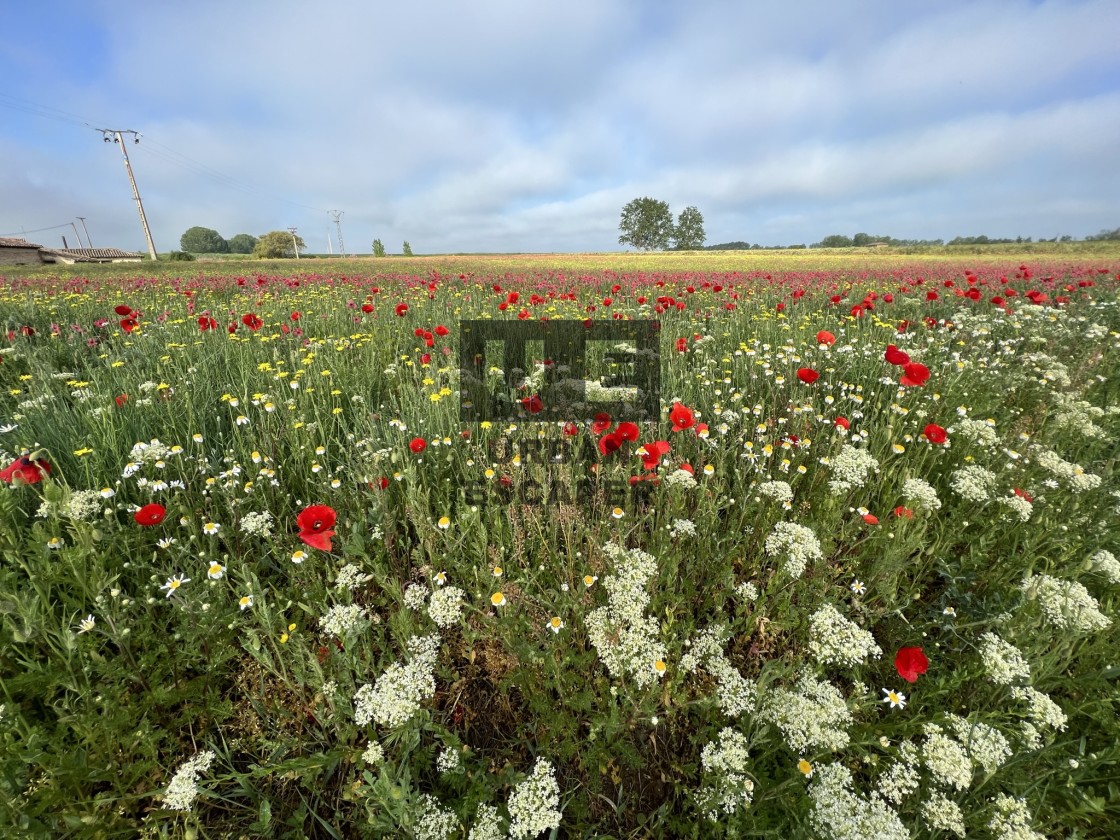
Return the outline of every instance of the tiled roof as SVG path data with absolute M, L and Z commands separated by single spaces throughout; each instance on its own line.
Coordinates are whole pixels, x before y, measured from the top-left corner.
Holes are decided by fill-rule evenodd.
M 114 248 L 89 248 L 67 249 L 51 249 L 43 248 L 45 253 L 79 259 L 97 260 L 101 259 L 138 258 L 142 256 L 138 253 L 129 252 Z
M 40 249 L 42 246 L 30 243 L 23 239 L 19 238 L 10 238 L 0 237 L 0 247 L 8 247 L 27 248 Z

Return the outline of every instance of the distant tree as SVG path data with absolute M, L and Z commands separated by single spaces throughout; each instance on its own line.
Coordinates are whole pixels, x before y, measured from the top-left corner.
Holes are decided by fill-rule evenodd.
M 618 240 L 620 244 L 633 246 L 642 250 L 667 249 L 674 234 L 674 222 L 667 203 L 648 197 L 633 199 L 622 210 L 619 227 L 621 235 Z
M 704 246 L 704 250 L 748 250 L 752 247 L 748 242 L 742 241 L 733 241 L 709 246 Z
M 229 252 L 229 246 L 225 239 L 215 230 L 196 226 L 187 230 L 182 236 L 180 242 L 181 250 L 186 252 L 203 253 L 225 253 Z
M 280 258 L 290 258 L 296 255 L 293 245 L 293 236 L 291 232 L 283 230 L 277 230 L 262 235 L 258 240 L 252 252 L 254 256 L 261 259 Z M 296 245 L 301 251 L 307 248 L 302 238 L 297 235 L 295 239 Z
M 673 237 L 675 250 L 696 250 L 701 249 L 706 238 L 702 214 L 695 206 L 688 206 L 679 214 Z
M 384 257 L 386 253 L 384 245 L 380 239 L 375 239 L 372 244 L 372 252 L 374 257 Z
M 256 237 L 245 233 L 241 233 L 234 236 L 228 240 L 228 249 L 230 253 L 245 254 L 251 254 L 258 241 Z
M 813 247 L 828 248 L 853 247 L 853 239 L 843 235 L 831 235 L 826 237 Z
M 177 251 L 173 251 L 167 253 L 163 258 L 164 260 L 173 262 L 182 261 L 195 261 L 195 256 L 189 252 Z
M 403 243 L 402 252 L 404 256 L 408 257 L 412 257 L 413 253 L 409 243 L 406 239 Z
M 1101 230 L 1098 234 L 1086 236 L 1086 241 L 1113 241 L 1120 240 L 1120 227 L 1113 230 Z

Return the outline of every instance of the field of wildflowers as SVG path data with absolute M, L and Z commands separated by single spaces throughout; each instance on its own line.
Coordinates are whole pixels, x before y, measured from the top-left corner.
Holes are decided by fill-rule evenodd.
M 1112 838 L 1120 824 L 1120 474 L 1120 258 L 1079 258 L 781 260 L 720 267 L 721 257 L 641 263 L 512 259 L 243 265 L 101 269 L 0 276 L 0 835 L 27 837 L 269 837 L 534 838 L 539 837 Z M 582 404 L 554 418 L 546 396 L 567 365 L 535 355 L 525 370 L 503 370 L 487 352 L 480 387 L 507 408 L 500 419 L 463 420 L 460 322 L 658 321 L 659 416 L 636 419 L 595 411 L 637 350 L 625 343 L 592 351 Z

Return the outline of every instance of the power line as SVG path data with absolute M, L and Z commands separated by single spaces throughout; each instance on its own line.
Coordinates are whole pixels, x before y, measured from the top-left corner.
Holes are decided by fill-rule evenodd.
M 257 195 L 316 212 L 330 212 L 325 209 L 289 199 L 261 189 L 257 186 L 225 174 L 145 135 L 145 144 L 141 149 L 145 153 L 172 165 L 210 179 L 226 187 Z M 52 119 L 97 131 L 102 131 L 93 121 L 64 110 L 23 99 L 4 93 L 0 93 L 0 106 L 45 118 Z
M 9 237 L 23 236 L 24 234 L 48 231 L 66 227 L 73 223 L 66 223 L 53 226 L 29 230 L 23 230 L 16 232 L 0 234 L 0 236 Z

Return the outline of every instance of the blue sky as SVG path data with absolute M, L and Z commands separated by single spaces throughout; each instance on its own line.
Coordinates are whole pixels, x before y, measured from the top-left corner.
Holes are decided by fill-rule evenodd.
M 199 224 L 229 236 L 297 226 L 312 251 L 325 252 L 334 231 L 328 210 L 341 210 L 346 251 L 367 254 L 376 236 L 394 253 L 407 238 L 416 252 L 616 251 L 621 206 L 641 195 L 666 200 L 675 214 L 691 204 L 703 212 L 709 244 L 733 240 L 767 244 L 811 243 L 835 232 L 947 239 L 957 235 L 1080 237 L 1120 225 L 1120 49 L 1120 4 L 1116 0 L 921 2 L 874 0 L 781 3 L 637 0 L 350 2 L 134 2 L 130 0 L 40 0 L 6 8 L 0 67 L 0 236 L 65 224 L 26 237 L 54 247 L 74 238 L 68 223 L 84 215 L 94 245 L 143 250 L 144 241 L 119 152 L 93 128 L 128 128 L 144 134 L 129 150 L 158 250 L 173 250 L 186 228 Z

